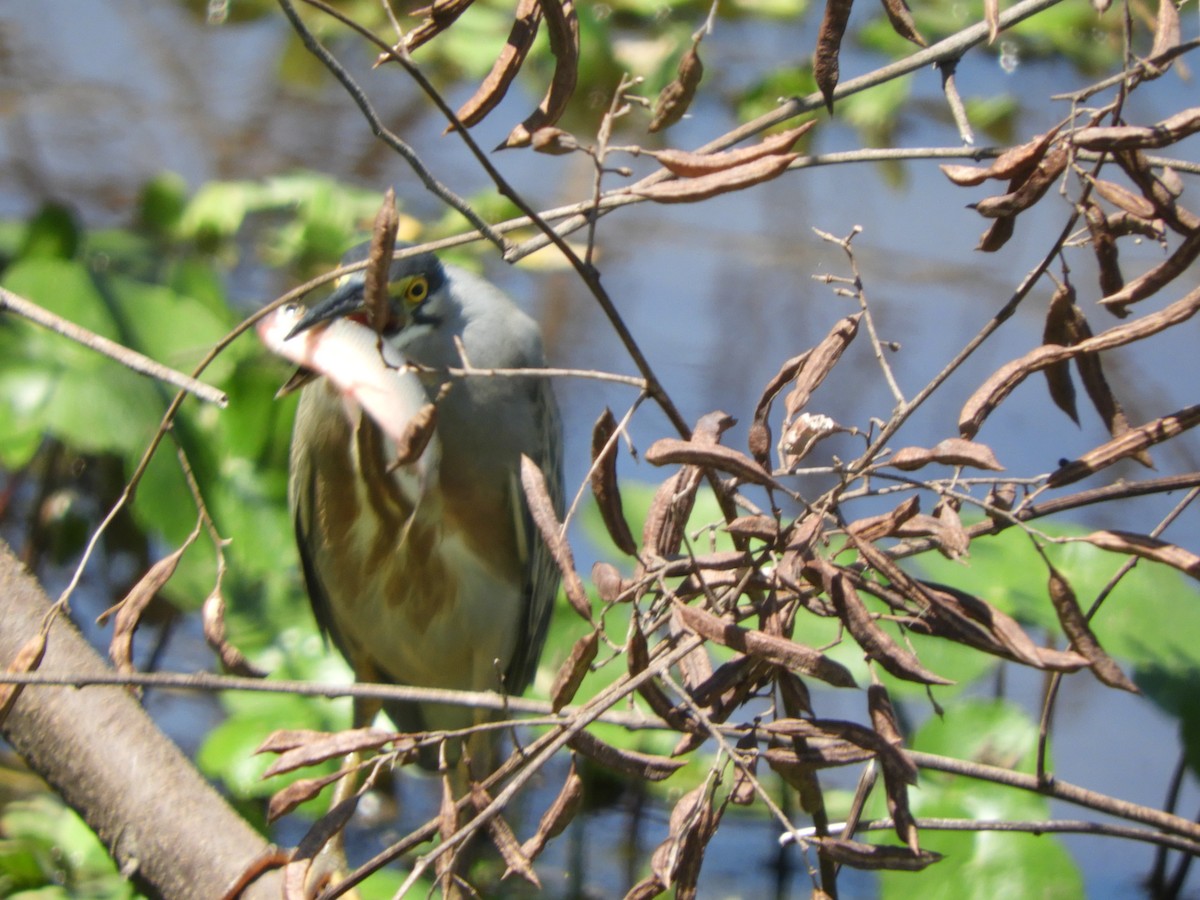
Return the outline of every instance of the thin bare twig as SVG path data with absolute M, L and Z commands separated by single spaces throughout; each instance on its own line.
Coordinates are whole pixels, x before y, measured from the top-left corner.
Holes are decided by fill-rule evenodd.
M 83 328 L 0 286 L 0 312 L 9 311 L 54 332 L 113 359 L 131 370 L 161 380 L 222 408 L 227 406 L 228 398 L 225 393 L 116 342 Z

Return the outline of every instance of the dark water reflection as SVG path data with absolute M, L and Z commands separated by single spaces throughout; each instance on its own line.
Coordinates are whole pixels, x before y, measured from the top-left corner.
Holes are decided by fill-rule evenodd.
M 1016 239 L 995 257 L 972 252 L 984 223 L 963 205 L 983 194 L 955 188 L 930 164 L 904 166 L 897 186 L 876 166 L 821 168 L 787 176 L 770 187 L 690 208 L 642 205 L 605 219 L 600 230 L 603 281 L 667 387 L 689 420 L 719 407 L 746 421 L 760 390 L 783 360 L 814 344 L 852 305 L 812 278 L 815 273 L 848 274 L 842 252 L 814 236 L 813 226 L 840 236 L 861 224 L 857 256 L 881 335 L 903 348 L 892 357 L 903 392 L 913 396 L 998 309 L 1062 223 L 1063 209 L 1050 203 L 1021 218 Z M 0 19 L 2 115 L 0 119 L 0 216 L 22 217 L 46 200 L 69 201 L 90 224 L 126 223 L 140 185 L 165 169 L 182 173 L 193 188 L 212 178 L 255 178 L 303 166 L 376 188 L 393 182 L 410 210 L 433 217 L 441 211 L 415 187 L 403 164 L 376 142 L 338 89 L 303 90 L 281 84 L 274 74 L 286 34 L 280 18 L 214 30 L 197 25 L 173 5 L 127 0 L 27 0 L 7 4 Z M 1060 708 L 1056 760 L 1062 777 L 1139 802 L 1160 804 L 1176 754 L 1175 726 L 1144 701 L 1100 690 L 1088 679 L 1070 679 Z M 565 366 L 633 371 L 598 311 L 573 278 L 496 268 L 490 273 L 544 319 L 552 361 Z M 1041 383 L 1031 379 L 980 434 L 1013 474 L 1041 474 L 1103 440 L 1102 425 L 1086 411 L 1079 429 L 1051 408 Z M 1190 331 L 1157 341 L 1152 355 L 1136 350 L 1105 359 L 1132 421 L 1138 422 L 1194 402 L 1197 362 Z M 900 443 L 929 444 L 953 434 L 960 404 L 994 368 L 1039 343 L 1047 291 L 1040 290 L 911 422 Z M 722 836 L 724 853 L 706 862 L 704 896 L 765 896 L 774 892 L 775 830 L 755 820 Z M 456 140 L 438 137 L 440 125 L 418 115 L 423 105 L 391 74 L 375 96 L 386 121 L 437 162 L 437 175 L 467 196 L 486 184 Z M 813 406 L 843 423 L 865 426 L 870 416 L 887 418 L 893 403 L 864 340 L 858 342 Z M 558 842 L 548 860 L 565 867 L 586 840 L 585 891 L 603 897 L 621 889 L 630 812 L 615 810 L 593 817 L 588 835 Z M 517 155 L 498 157 L 502 170 L 537 204 L 554 205 L 586 196 L 591 172 L 576 161 Z M 993 56 L 975 52 L 958 69 L 963 93 L 990 90 L 999 78 L 1014 95 L 1037 101 L 1080 80 L 1059 66 L 1025 65 L 1004 76 Z M 1127 896 L 1149 864 L 1151 850 L 1124 844 L 1117 855 L 1100 839 L 1068 839 L 1095 896 Z M 796 28 L 771 27 L 749 33 L 739 24 L 711 40 L 714 78 L 736 85 L 776 48 L 801 47 Z M 624 389 L 575 380 L 559 386 L 568 428 L 569 481 L 582 477 L 591 421 L 604 403 L 620 413 L 634 398 Z M 701 106 L 670 135 L 677 146 L 699 145 L 731 125 L 723 111 Z M 1195 91 L 1172 76 L 1138 94 L 1137 118 L 1150 121 L 1176 108 L 1182 92 Z M 1101 510 L 1088 521 L 1097 526 L 1150 527 L 1172 499 L 1124 506 L 1120 523 Z M 947 123 L 926 119 L 907 123 L 900 142 L 907 146 L 952 145 L 957 140 Z M 532 101 L 515 96 L 478 130 L 481 144 L 492 147 Z M 170 730 L 190 747 L 209 725 L 176 708 L 163 710 Z M 1164 471 L 1199 464 L 1195 442 L 1181 441 L 1159 452 Z M 821 152 L 860 146 L 857 134 L 842 125 L 825 125 L 817 141 Z M 637 419 L 632 434 L 642 448 L 668 431 L 664 418 L 649 411 Z M 1042 107 L 1024 116 L 1018 134 L 1044 129 L 1066 109 Z M 258 302 L 271 279 L 259 272 L 236 286 L 242 300 Z M 1015 673 L 1009 688 L 1029 703 L 1040 687 L 1033 673 Z M 666 812 L 650 807 L 641 849 L 657 843 Z M 1200 546 L 1194 511 L 1173 532 L 1183 545 Z M 936 99 L 936 76 L 929 72 L 917 78 L 916 93 Z M 366 79 L 371 55 L 356 46 L 347 56 Z M 1071 258 L 1079 285 L 1091 283 L 1091 260 Z M 836 698 L 821 699 L 828 714 L 859 715 Z M 870 896 L 870 881 L 846 881 L 845 896 Z M 624 477 L 654 479 L 657 473 L 629 464 Z M 781 892 L 808 895 L 803 874 Z M 851 437 L 825 451 L 852 454 Z M 1200 281 L 1193 271 L 1172 294 Z M 1144 261 L 1158 258 L 1157 248 L 1143 246 Z M 1097 311 L 1093 327 L 1111 325 Z M 1132 270 L 1137 253 L 1122 256 Z

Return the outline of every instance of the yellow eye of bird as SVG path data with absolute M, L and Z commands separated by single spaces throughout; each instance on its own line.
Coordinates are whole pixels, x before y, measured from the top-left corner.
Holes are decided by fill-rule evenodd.
M 404 292 L 404 299 L 407 304 L 415 307 L 424 301 L 428 294 L 428 282 L 425 276 L 416 276 L 408 285 Z

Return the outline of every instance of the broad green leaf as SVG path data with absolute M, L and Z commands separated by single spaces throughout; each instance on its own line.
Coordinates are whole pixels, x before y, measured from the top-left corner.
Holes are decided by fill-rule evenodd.
M 1068 898 L 1084 897 L 1081 874 L 1059 841 L 1052 836 L 993 832 L 945 832 L 922 830 L 921 846 L 944 854 L 945 859 L 919 873 L 880 873 L 881 896 L 887 900 L 910 897 L 939 900 L 986 900 L 1029 897 Z M 947 705 L 944 718 L 933 717 L 914 735 L 913 749 L 1029 772 L 1035 767 L 1037 725 L 1015 706 L 1002 701 L 957 700 Z M 1034 820 L 1049 818 L 1049 801 L 1038 794 L 958 776 L 924 770 L 919 785 L 908 792 L 915 817 L 963 818 L 979 821 Z M 881 799 L 875 801 L 874 815 L 883 814 Z

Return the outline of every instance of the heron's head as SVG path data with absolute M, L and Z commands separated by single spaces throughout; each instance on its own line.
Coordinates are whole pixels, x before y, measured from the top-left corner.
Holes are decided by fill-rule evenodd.
M 434 329 L 441 321 L 448 282 L 445 268 L 433 253 L 424 253 L 392 262 L 387 284 L 387 294 L 383 323 L 372 323 L 386 339 L 395 339 L 403 333 L 407 336 Z M 366 307 L 365 288 L 365 270 L 358 270 L 339 279 L 332 294 L 311 307 L 290 332 L 288 339 L 320 323 L 346 317 L 367 322 L 369 313 Z M 365 244 L 350 250 L 342 260 L 343 266 L 365 260 L 370 246 Z

